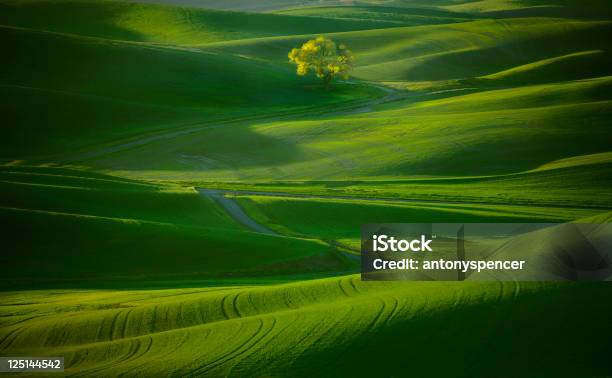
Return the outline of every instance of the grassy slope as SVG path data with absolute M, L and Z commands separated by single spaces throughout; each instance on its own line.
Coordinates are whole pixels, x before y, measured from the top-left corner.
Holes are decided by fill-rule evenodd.
M 362 79 L 381 81 L 428 81 L 472 78 L 491 74 L 536 61 L 589 50 L 608 50 L 606 35 L 610 33 L 611 24 L 607 21 L 583 21 L 548 18 L 516 18 L 518 19 L 478 20 L 470 22 L 395 28 L 369 31 L 359 31 L 334 34 L 334 38 L 350 47 L 357 57 L 355 76 Z M 277 61 L 285 58 L 281 53 L 298 44 L 304 37 L 284 37 L 222 42 L 215 45 L 220 49 Z M 603 68 L 591 73 L 574 64 L 570 71 L 577 70 L 587 77 L 598 76 Z
M 91 160 L 86 163 L 105 169 L 120 167 L 123 173 L 152 178 L 199 180 L 340 179 L 351 180 L 377 177 L 390 178 L 423 175 L 451 176 L 513 173 L 534 169 L 553 160 L 608 151 L 606 114 L 610 113 L 609 78 L 499 90 L 421 101 L 410 99 L 368 113 L 301 121 L 253 122 L 241 128 L 207 130 L 184 137 L 176 137 L 172 145 L 163 142 L 153 143 L 141 148 Z M 219 141 L 231 138 L 236 149 L 229 151 L 220 147 Z M 261 149 L 246 148 L 253 145 L 253 139 L 245 136 L 245 132 L 259 136 Z M 191 161 L 177 161 L 177 153 L 194 157 Z M 148 159 L 152 152 L 157 158 L 156 162 Z
M 479 21 L 465 23 L 334 34 L 334 38 L 354 45 L 359 57 L 358 77 L 382 80 L 433 80 L 441 83 L 451 80 L 475 93 L 462 96 L 460 91 L 429 95 L 426 91 L 405 93 L 406 99 L 361 115 L 328 117 L 311 121 L 263 123 L 253 122 L 238 128 L 204 131 L 196 135 L 175 139 L 173 143 L 153 143 L 147 147 L 86 162 L 97 167 L 150 178 L 224 180 L 309 179 L 363 179 L 375 176 L 389 178 L 416 175 L 474 175 L 508 173 L 526 171 L 555 160 L 608 151 L 606 117 L 609 110 L 609 73 L 607 42 L 602 38 L 610 29 L 610 23 L 546 19 Z M 289 37 L 239 41 L 207 45 L 216 51 L 280 62 L 286 51 L 305 37 Z M 229 152 L 220 148 L 219 141 L 231 138 L 238 149 Z M 261 139 L 256 150 L 251 148 L 253 135 Z M 594 80 L 558 82 L 562 80 L 587 78 Z M 157 162 L 149 160 L 152 151 L 158 158 Z M 447 136 L 443 141 L 436 137 L 442 133 Z M 488 163 L 482 164 L 483 155 Z M 177 159 L 177 155 L 190 158 Z
M 411 375 L 490 376 L 492 371 L 502 371 L 507 375 L 570 376 L 577 375 L 598 376 L 607 374 L 607 346 L 611 331 L 606 318 L 610 312 L 609 291 L 605 286 L 592 284 L 436 282 L 426 283 L 361 282 L 354 276 L 272 286 L 123 292 L 69 291 L 5 293 L 2 298 L 2 327 L 0 331 L 0 351 L 5 355 L 64 355 L 72 374 L 109 375 L 133 373 L 156 376 L 172 370 L 176 375 L 311 376 L 315 367 L 318 375 L 404 375 L 409 368 Z M 470 369 L 457 372 L 459 366 Z
M 346 6 L 347 2 L 343 0 L 262 0 L 255 2 L 248 0 L 234 0 L 230 1 L 218 0 L 138 0 L 144 3 L 177 3 L 195 7 L 218 9 L 226 9 L 243 10 L 263 12 L 268 11 L 282 11 L 287 10 L 292 11 L 318 7 L 323 6 Z M 428 8 L 476 2 L 479 0 L 359 0 L 355 5 L 377 6 L 386 5 L 399 8 L 406 7 L 423 7 Z M 558 2 L 563 0 L 550 0 L 548 1 Z M 504 2 L 504 0 L 494 0 L 500 2 Z
M 583 51 L 541 60 L 518 66 L 492 74 L 484 76 L 481 78 L 513 85 L 521 84 L 525 85 L 545 82 L 564 81 L 583 78 L 585 74 L 595 76 L 609 74 L 607 66 L 610 62 L 610 56 L 609 51 L 599 50 L 591 50 L 589 51 Z
M 352 5 L 363 6 L 381 6 L 399 8 L 427 8 L 446 9 L 459 11 L 461 10 L 478 13 L 490 13 L 502 11 L 525 11 L 531 13 L 544 10 L 549 13 L 553 13 L 555 7 L 563 10 L 574 11 L 587 9 L 604 10 L 608 9 L 608 0 L 360 0 Z M 206 8 L 243 10 L 264 12 L 269 11 L 300 11 L 323 6 L 345 6 L 350 3 L 344 0 L 262 0 L 255 2 L 248 0 L 234 0 L 230 1 L 218 0 L 137 0 L 144 3 L 167 3 Z
M 312 240 L 268 236 L 247 232 L 215 204 L 193 190 L 178 187 L 151 185 L 128 181 L 121 181 L 109 176 L 90 176 L 82 171 L 66 170 L 54 168 L 36 169 L 5 167 L 0 172 L 0 208 L 6 248 L 12 252 L 2 257 L 3 286 L 17 286 L 43 284 L 66 284 L 73 280 L 75 284 L 96 286 L 104 282 L 146 282 L 173 279 L 194 280 L 215 276 L 274 275 L 347 269 L 347 263 L 323 243 Z
M 338 19 L 379 20 L 384 20 L 397 23 L 397 26 L 412 26 L 428 24 L 441 24 L 465 21 L 475 17 L 471 15 L 430 8 L 404 8 L 377 6 L 328 6 L 324 7 L 304 7 L 278 11 L 277 14 L 306 16 L 313 17 L 329 17 Z
M 610 209 L 612 202 L 609 191 L 611 181 L 609 153 L 579 156 L 548 163 L 534 170 L 517 174 L 467 177 L 429 177 L 394 180 L 340 180 L 318 181 L 268 181 L 241 183 L 191 182 L 191 184 L 214 188 L 231 189 L 261 192 L 274 192 L 331 196 L 344 196 L 362 198 L 379 198 L 429 200 L 441 202 L 450 202 L 454 201 L 485 204 L 504 204 L 564 207 L 569 208 L 574 207 Z
M 0 84 L 1 106 L 6 122 L 12 126 L 6 129 L 2 144 L 2 158 L 16 158 L 49 154 L 130 136 L 149 131 L 211 122 L 215 120 L 307 109 L 316 105 L 324 106 L 375 95 L 376 90 L 350 86 L 330 93 L 316 86 L 304 88 L 313 84 L 313 80 L 297 81 L 289 66 L 280 67 L 267 63 L 234 56 L 203 51 L 156 47 L 103 40 L 5 28 L 0 28 L 0 38 L 9 53 L 1 64 Z
M 360 248 L 360 229 L 363 224 L 374 223 L 418 223 L 425 219 L 431 222 L 440 223 L 517 222 L 564 222 L 600 213 L 597 209 L 552 208 L 542 207 L 498 205 L 430 203 L 370 202 L 360 200 L 320 199 L 304 199 L 252 196 L 247 195 L 236 198 L 242 206 L 255 219 L 282 234 L 336 241 L 349 246 L 358 252 Z M 298 213 L 301 217 L 294 217 Z
M 73 0 L 67 5 L 65 1 L 51 0 L 1 0 L 0 5 L 0 25 L 11 26 L 62 33 L 111 39 L 179 45 L 184 45 L 236 39 L 359 30 L 385 28 L 396 24 L 383 20 L 335 20 L 331 21 L 325 18 L 318 18 L 268 14 L 254 14 L 151 4 L 145 5 L 131 2 L 100 0 Z
M 7 30 L 9 40 L 18 52 L 6 75 L 9 86 L 2 87 L 6 97 L 28 95 L 27 107 L 58 103 L 67 96 L 77 97 L 85 105 L 71 115 L 50 105 L 44 112 L 28 113 L 26 109 L 7 109 L 14 122 L 23 127 L 37 128 L 38 123 L 52 125 L 52 135 L 30 132 L 45 138 L 44 144 L 29 139 L 30 155 L 46 147 L 55 153 L 75 129 L 86 133 L 76 120 L 86 118 L 99 127 L 109 124 L 116 125 L 105 139 L 95 133 L 97 140 L 82 136 L 80 146 L 130 136 L 142 131 L 196 123 L 211 116 L 250 114 L 254 111 L 290 111 L 301 104 L 320 105 L 350 98 L 364 98 L 364 93 L 353 93 L 345 88 L 321 95 L 315 88 L 304 92 L 304 83 L 293 78 L 290 67 L 275 65 L 285 62 L 286 51 L 305 37 L 259 39 L 224 43 L 211 46 L 216 55 L 188 51 L 112 44 L 94 40 L 79 40 Z M 607 74 L 608 53 L 602 36 L 607 34 L 609 23 L 540 19 L 535 24 L 529 19 L 510 20 L 486 21 L 334 34 L 336 38 L 355 46 L 359 57 L 356 75 L 362 78 L 378 80 L 440 80 L 477 78 L 477 84 L 490 85 L 511 85 L 556 79 L 552 68 L 557 74 L 569 66 L 576 69 L 571 78 L 582 78 Z M 214 132 L 203 132 L 204 141 L 195 150 L 189 146 L 177 155 L 175 146 L 171 155 L 155 161 L 142 161 L 137 154 L 149 155 L 150 150 L 135 151 L 135 156 L 117 155 L 101 162 L 87 162 L 100 167 L 126 171 L 142 168 L 153 171 L 190 171 L 204 160 L 208 170 L 212 159 L 215 178 L 330 178 L 324 166 L 342 169 L 344 175 L 370 176 L 374 171 L 385 176 L 428 173 L 439 174 L 489 173 L 467 167 L 445 172 L 428 159 L 402 167 L 400 162 L 387 162 L 374 167 L 352 167 L 355 158 L 335 148 L 334 136 L 326 137 L 326 132 L 318 139 L 327 146 L 300 146 L 273 135 L 262 135 L 255 127 L 248 126 L 230 129 L 218 137 L 241 139 L 247 142 L 254 138 L 266 149 L 266 156 L 219 156 L 215 150 L 204 147 Z M 41 70 L 33 61 L 44 62 L 47 71 L 52 51 L 59 49 L 77 52 L 66 59 L 79 62 L 83 72 L 69 73 L 84 79 L 65 81 L 67 74 L 51 64 L 51 76 L 40 78 L 25 77 L 28 72 Z M 549 109 L 542 109 L 528 117 L 547 124 Z M 530 162 L 517 162 L 509 171 L 531 169 Z M 491 117 L 499 118 L 498 114 L 478 115 L 478 123 L 490 123 Z M 106 63 L 109 59 L 125 62 L 119 72 Z M 268 167 L 278 160 L 291 161 L 288 167 Z M 112 96 L 112 112 L 98 111 L 101 107 L 107 108 L 107 96 Z M 568 57 L 580 57 L 580 62 L 557 65 Z M 587 148 L 581 145 L 579 154 L 598 152 L 597 147 Z M 12 149 L 24 151 L 26 141 L 17 141 Z M 122 101 L 139 99 L 132 110 Z M 214 73 L 219 66 L 229 73 L 220 77 Z M 520 98 L 522 89 L 504 96 Z M 183 66 L 179 71 L 172 65 L 179 59 Z M 262 169 L 253 169 L 254 162 L 268 166 Z M 566 157 L 552 151 L 552 160 Z M 282 110 L 275 106 L 282 97 L 284 106 Z M 332 161 L 323 155 L 340 155 Z M 479 64 L 459 64 L 467 59 Z M 48 92 L 64 86 L 62 93 Z M 296 124 L 296 133 L 301 133 L 302 124 Z M 154 89 L 173 87 L 173 92 Z M 243 72 L 258 73 L 251 78 Z M 37 59 L 28 59 L 39 50 Z M 94 67 L 94 80 L 84 80 L 91 76 Z M 155 65 L 142 65 L 151 59 Z M 500 138 L 496 130 L 491 138 Z M 446 161 L 449 151 L 440 157 Z M 599 51 L 587 55 L 583 51 Z M 151 117 L 135 117 L 143 113 Z M 434 122 L 444 124 L 441 117 Z M 238 87 L 240 96 L 234 96 Z

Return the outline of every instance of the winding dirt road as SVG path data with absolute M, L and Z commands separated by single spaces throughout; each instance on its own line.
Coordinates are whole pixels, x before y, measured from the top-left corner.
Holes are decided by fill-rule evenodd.
M 224 191 L 208 189 L 197 189 L 199 193 L 211 199 L 224 209 L 230 216 L 246 227 L 256 232 L 269 235 L 280 235 L 261 224 L 257 222 L 246 214 L 243 209 L 239 206 L 237 202 L 230 198 L 224 197 Z
M 202 195 L 211 199 L 224 209 L 231 217 L 252 231 L 264 234 L 278 236 L 283 236 L 259 223 L 247 214 L 234 199 L 226 197 L 223 195 L 229 191 L 222 190 L 208 189 L 202 188 L 197 188 L 198 192 Z M 338 248 L 338 244 L 334 241 L 326 240 L 325 242 L 335 249 L 341 254 L 352 261 L 360 261 L 360 256 L 352 253 L 350 253 Z

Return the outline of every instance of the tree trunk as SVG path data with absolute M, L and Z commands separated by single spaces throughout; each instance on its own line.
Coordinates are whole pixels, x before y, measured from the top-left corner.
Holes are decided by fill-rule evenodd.
M 333 77 L 334 76 L 329 73 L 327 74 L 326 74 L 323 80 L 324 80 L 324 84 L 326 89 L 328 89 L 330 88 L 330 84 Z

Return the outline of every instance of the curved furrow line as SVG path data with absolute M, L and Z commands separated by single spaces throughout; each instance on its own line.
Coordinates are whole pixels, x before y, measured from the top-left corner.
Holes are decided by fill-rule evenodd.
M 25 318 L 23 318 L 8 325 L 1 327 L 10 327 L 23 323 L 30 321 L 34 319 L 40 318 L 44 318 L 46 315 L 44 314 L 40 314 L 42 315 L 35 315 Z M 4 316 L 8 316 L 7 315 L 4 315 Z M 8 315 L 9 316 L 11 316 L 12 315 Z
M 112 368 L 125 361 L 129 360 L 129 358 L 135 354 L 141 342 L 137 339 L 125 340 L 125 343 L 127 343 L 127 350 L 121 355 L 117 358 L 110 360 L 106 360 L 102 363 L 98 365 L 83 371 L 76 372 L 73 374 L 69 374 L 69 376 L 105 376 L 102 374 L 96 374 L 106 370 Z M 87 355 L 88 351 L 84 349 L 84 354 Z M 80 358 L 78 359 L 86 361 L 84 358 Z M 72 360 L 71 362 L 71 366 L 74 366 Z M 120 342 L 124 342 L 123 340 L 119 340 Z
M 132 311 L 133 310 L 129 310 L 125 312 L 125 315 L 122 323 L 121 330 L 121 337 L 122 339 L 126 337 L 127 324 L 128 322 L 129 316 Z
M 128 362 L 134 361 L 147 356 L 151 349 L 153 344 L 153 337 L 148 337 L 145 345 L 143 350 L 136 356 L 132 357 Z M 136 375 L 132 372 L 138 372 L 141 367 L 150 363 L 147 361 L 129 369 L 123 369 L 121 376 L 127 376 L 125 377 Z
M 240 291 L 236 293 L 236 294 L 233 298 L 232 303 L 232 307 L 237 317 L 242 317 L 242 316 L 238 308 L 238 297 L 244 292 Z
M 274 316 L 270 316 L 271 323 L 267 326 L 265 330 L 263 329 L 266 324 L 266 319 L 262 319 L 262 325 L 251 341 L 253 342 L 248 345 L 246 345 L 231 356 L 224 360 L 225 361 L 220 362 L 218 366 L 226 365 L 232 361 L 239 360 L 230 366 L 226 375 L 228 375 L 232 368 L 247 356 L 253 353 L 257 350 L 256 346 L 258 345 L 269 336 L 271 332 L 277 324 L 277 320 Z
M 227 374 L 229 377 L 239 364 L 252 355 L 262 350 L 265 357 L 269 347 L 278 337 L 282 335 L 294 325 L 296 320 L 292 322 L 285 322 L 283 326 L 276 325 L 281 322 L 276 321 L 260 342 L 257 345 L 250 348 L 249 352 L 242 356 L 242 359 L 231 367 Z M 258 374 L 255 372 L 250 372 L 251 364 L 246 364 L 246 370 L 244 367 L 240 367 L 234 376 L 250 377 L 258 375 L 262 374 L 257 368 Z M 303 336 L 293 345 L 301 345 L 301 342 L 310 336 L 309 332 L 304 332 Z M 285 355 L 294 350 L 289 346 L 282 355 Z M 277 352 L 274 356 L 274 360 L 282 360 Z M 258 361 L 262 359 L 257 354 L 255 357 Z M 272 350 L 274 347 L 272 344 Z
M 398 305 L 395 309 L 395 314 L 391 317 L 388 318 L 386 324 L 388 325 L 392 324 L 393 320 L 397 318 L 400 318 L 406 321 L 411 319 L 417 314 L 421 311 L 427 307 L 421 306 L 417 306 L 418 302 L 413 299 L 415 298 L 404 297 L 399 299 L 391 294 L 398 302 Z
M 376 324 L 381 320 L 384 315 L 386 307 L 387 307 L 386 302 L 384 298 L 376 298 L 381 305 L 374 318 L 367 328 L 368 333 L 369 332 L 373 332 L 376 328 Z
M 226 320 L 236 319 L 234 318 L 242 317 L 237 307 L 236 301 L 238 296 L 243 292 L 241 291 L 234 291 L 222 296 L 221 303 L 220 303 L 223 316 Z
M 8 333 L 1 341 L 0 339 L 0 346 L 2 350 L 6 350 L 7 349 L 13 344 L 17 337 L 19 333 L 23 332 L 23 329 L 27 327 L 28 326 L 22 326 L 16 328 Z M 8 341 L 7 345 L 3 345 L 3 344 Z M 11 338 L 10 340 L 8 339 Z
M 123 356 L 118 362 L 117 360 L 117 365 L 128 361 L 132 359 L 138 352 L 141 346 L 140 338 L 136 338 L 131 340 L 130 341 L 130 345 L 128 349 L 128 353 Z
M 228 295 L 221 296 L 220 307 L 224 317 L 226 320 L 230 320 L 231 318 L 225 307 L 225 303 L 227 296 Z
M 394 302 L 392 307 L 390 311 L 388 311 L 388 314 L 384 322 L 384 326 L 386 327 L 390 325 L 392 320 L 394 319 L 396 315 L 399 311 L 400 305 L 399 306 L 399 301 L 395 296 L 391 295 L 390 298 Z
M 146 355 L 150 350 L 153 343 L 153 338 L 149 337 L 145 340 L 142 338 L 135 339 L 136 343 L 135 343 L 133 348 L 124 358 L 117 362 L 117 365 L 126 364 L 133 361 L 146 356 Z M 121 375 L 124 376 L 128 376 L 127 371 Z
M 335 329 L 338 324 L 350 324 L 349 320 L 354 313 L 355 315 L 355 307 L 350 303 L 333 310 L 335 316 L 325 318 L 327 321 L 317 321 L 309 324 L 309 328 L 303 334 L 303 336 L 294 343 L 291 348 L 287 348 L 286 352 L 280 354 L 281 357 L 291 353 L 299 352 L 295 357 L 296 359 L 307 349 L 309 345 L 318 344 L 321 339 L 329 334 L 330 330 Z M 299 315 L 304 318 L 308 318 L 311 312 L 298 312 Z M 309 339 L 312 339 L 307 343 L 305 342 Z M 340 316 L 341 311 L 343 311 L 342 315 Z
M 352 276 L 348 278 L 349 282 L 356 294 L 360 295 L 362 294 L 360 290 L 359 290 L 355 284 L 355 279 L 356 281 L 357 277 Z
M 281 327 L 275 325 L 279 323 L 275 323 L 271 329 L 269 330 L 264 338 L 265 339 L 258 343 L 256 348 L 254 347 L 250 348 L 248 355 L 243 356 L 242 361 L 244 361 L 247 357 L 260 350 L 266 351 L 269 345 L 275 341 L 278 337 L 293 326 L 295 322 L 287 322 Z M 235 376 L 253 376 L 256 374 L 249 374 L 245 372 L 241 372 Z M 232 371 L 236 368 L 237 364 L 234 364 L 229 370 L 227 374 L 228 376 L 231 375 Z M 306 332 L 304 337 L 308 337 L 310 335 Z M 278 360 L 278 355 L 276 355 L 275 359 Z M 301 344 L 298 341 L 297 345 Z M 289 350 L 292 348 L 288 348 Z
M 103 336 L 104 322 L 98 322 L 98 323 L 95 336 L 95 340 L 102 340 L 103 338 Z
M 117 311 L 115 315 L 112 319 L 109 328 L 109 340 L 114 340 L 114 332 L 117 320 L 123 311 L 119 310 L 120 311 Z
M 218 366 L 225 360 L 245 346 L 252 342 L 257 334 L 263 329 L 264 323 L 263 318 L 257 318 L 258 323 L 258 327 L 253 334 L 244 341 L 229 351 L 223 354 L 217 358 L 213 361 L 205 365 L 195 369 L 189 372 L 188 376 L 200 376 Z M 245 327 L 244 323 L 240 323 L 239 331 L 236 333 L 240 334 L 240 330 Z
M 344 296 L 348 297 L 351 297 L 347 291 L 344 288 L 342 284 L 343 279 L 339 279 L 337 282 L 338 286 L 344 295 Z

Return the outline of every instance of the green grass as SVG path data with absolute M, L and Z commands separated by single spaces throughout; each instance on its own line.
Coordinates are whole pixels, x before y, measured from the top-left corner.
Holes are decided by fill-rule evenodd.
M 609 16 L 609 3 L 604 0 L 588 0 L 584 1 L 578 0 L 467 0 L 453 3 L 440 4 L 442 9 L 446 9 L 451 11 L 468 12 L 473 12 L 485 15 L 494 15 L 507 17 L 512 16 L 538 15 L 543 14 L 574 18 L 578 18 L 587 16 L 592 17 L 604 17 Z
M 67 374 L 90 375 L 142 374 L 157 375 L 171 371 L 179 375 L 310 376 L 314 366 L 324 375 L 404 375 L 408 367 L 413 375 L 456 375 L 459 367 L 469 366 L 466 376 L 489 376 L 493 370 L 513 375 L 564 376 L 584 375 L 591 376 L 605 375 L 609 368 L 605 363 L 610 328 L 606 326 L 610 306 L 608 288 L 604 285 L 584 283 L 446 283 L 442 282 L 410 283 L 361 282 L 355 275 L 316 281 L 257 287 L 232 287 L 147 291 L 47 291 L 4 293 L 1 299 L 2 325 L 0 332 L 0 351 L 5 355 L 63 355 L 68 365 Z
M 267 236 L 250 232 L 237 223 L 213 202 L 192 189 L 166 185 L 151 185 L 73 170 L 46 168 L 3 167 L 0 171 L 0 208 L 5 247 L 11 252 L 1 257 L 2 288 L 47 285 L 62 286 L 145 285 L 168 280 L 203 280 L 217 277 L 276 276 L 296 274 L 340 271 L 349 268 L 349 263 L 330 247 L 322 242 L 300 238 Z
M 601 37 L 608 34 L 610 23 L 602 22 L 548 19 L 511 19 L 478 21 L 447 25 L 435 25 L 333 34 L 333 38 L 354 46 L 358 59 L 356 77 L 375 80 L 394 80 L 396 84 L 453 82 L 452 91 L 437 94 L 435 89 L 401 92 L 405 99 L 384 106 L 365 108 L 362 113 L 349 116 L 328 115 L 306 120 L 273 122 L 253 121 L 231 129 L 209 130 L 173 139 L 172 145 L 163 142 L 84 162 L 99 168 L 141 178 L 195 180 L 294 180 L 398 178 L 419 175 L 451 176 L 508 174 L 527 171 L 556 160 L 608 151 L 606 118 L 610 98 L 607 42 Z M 301 36 L 244 40 L 205 45 L 207 49 L 225 54 L 237 54 L 259 60 L 281 63 L 287 50 L 307 38 Z M 230 151 L 223 149 L 220 141 L 231 139 L 237 148 Z M 155 162 L 148 158 L 152 153 L 157 157 Z
M 563 208 L 583 208 L 595 211 L 609 209 L 612 204 L 609 189 L 611 180 L 610 173 L 610 161 L 604 157 L 608 154 L 598 154 L 571 158 L 549 163 L 535 170 L 518 174 L 470 177 L 431 177 L 397 180 L 367 180 L 291 181 L 250 182 L 246 183 L 192 182 L 188 184 L 213 188 L 244 190 L 248 191 L 289 193 L 305 195 L 340 196 L 359 198 L 379 198 L 445 202 L 462 202 L 474 204 L 515 205 Z
M 339 20 L 350 19 L 384 21 L 396 23 L 396 26 L 411 26 L 431 24 L 442 24 L 466 21 L 475 17 L 471 15 L 429 8 L 404 8 L 377 6 L 327 6 L 325 7 L 306 7 L 277 11 L 276 14 L 334 18 Z
M 1 109 L 10 128 L 6 128 L 2 143 L 2 158 L 19 158 L 45 155 L 131 137 L 147 132 L 205 124 L 228 119 L 308 110 L 314 106 L 330 106 L 347 102 L 366 99 L 377 95 L 378 90 L 361 86 L 340 85 L 333 91 L 327 91 L 312 80 L 298 80 L 288 64 L 281 67 L 264 62 L 206 51 L 156 47 L 88 38 L 20 30 L 0 27 L 0 38 L 11 53 L 2 63 L 0 79 Z M 67 103 L 74 104 L 69 109 Z
M 609 73 L 608 68 L 610 61 L 610 57 L 609 52 L 600 50 L 593 50 L 574 53 L 546 59 L 511 68 L 507 70 L 482 77 L 484 79 L 499 81 L 508 84 L 534 84 L 543 82 L 564 81 L 583 78 L 590 75 L 594 77 Z
M 118 40 L 179 45 L 189 45 L 236 39 L 345 31 L 368 29 L 377 29 L 397 25 L 386 20 L 328 20 L 324 18 L 301 17 L 288 15 L 258 14 L 180 7 L 170 5 L 142 4 L 131 2 L 103 0 L 71 0 L 68 7 L 65 1 L 51 0 L 2 0 L 0 4 L 0 24 L 45 31 Z
M 460 204 L 446 203 L 410 203 L 336 199 L 281 198 L 272 196 L 257 196 L 241 195 L 236 198 L 242 207 L 255 219 L 282 234 L 326 240 L 333 240 L 350 247 L 356 251 L 360 250 L 361 225 L 372 223 L 420 223 L 426 218 L 428 222 L 439 223 L 497 223 L 564 222 L 587 217 L 602 212 L 595 209 L 583 209 L 505 205 Z
M 297 121 L 252 122 L 239 127 L 207 130 L 174 138 L 172 145 L 160 140 L 145 147 L 87 160 L 86 164 L 139 178 L 211 181 L 248 180 L 252 181 L 281 180 L 343 180 L 390 179 L 420 176 L 460 176 L 509 174 L 531 170 L 555 160 L 604 152 L 609 150 L 607 119 L 610 109 L 610 77 L 600 79 L 487 91 L 438 99 L 410 98 L 367 113 Z M 233 149 L 225 149 L 220 142 L 232 139 Z M 188 160 L 177 160 L 178 154 L 192 158 Z
M 608 50 L 606 35 L 610 32 L 611 25 L 609 21 L 566 20 L 553 18 L 518 18 L 514 19 L 483 20 L 439 25 L 428 25 L 330 34 L 333 39 L 344 43 L 353 50 L 357 58 L 354 75 L 361 79 L 377 81 L 426 81 L 463 79 L 484 76 L 541 60 L 589 50 Z M 210 44 L 221 50 L 276 61 L 285 60 L 283 52 L 303 41 L 304 37 L 291 36 L 232 41 Z M 569 67 L 570 73 L 575 70 L 589 76 L 588 71 L 581 69 L 580 64 Z M 602 71 L 611 72 L 603 68 L 591 73 L 595 76 Z

